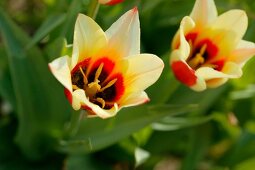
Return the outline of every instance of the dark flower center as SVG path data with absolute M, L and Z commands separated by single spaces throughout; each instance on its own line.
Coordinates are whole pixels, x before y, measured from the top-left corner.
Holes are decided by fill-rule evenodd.
M 187 60 L 188 65 L 194 70 L 204 66 L 206 67 L 210 67 L 216 70 L 220 71 L 222 68 L 224 64 L 224 60 L 222 59 L 217 59 L 216 57 L 218 53 L 218 48 L 210 39 L 206 39 L 202 40 L 195 44 L 196 37 L 192 36 L 186 36 L 186 38 L 190 46 L 190 54 Z
M 96 66 L 91 68 L 90 71 L 87 70 L 89 61 L 80 63 L 72 70 L 71 74 L 72 86 L 73 90 L 82 89 L 86 92 L 86 97 L 88 97 L 89 101 L 99 106 L 104 109 L 110 109 L 113 107 L 115 100 L 119 97 L 117 96 L 122 94 L 118 94 L 118 90 L 117 88 L 118 84 L 122 83 L 122 77 L 120 76 L 110 76 L 110 72 L 108 71 L 107 70 L 107 62 L 99 62 Z

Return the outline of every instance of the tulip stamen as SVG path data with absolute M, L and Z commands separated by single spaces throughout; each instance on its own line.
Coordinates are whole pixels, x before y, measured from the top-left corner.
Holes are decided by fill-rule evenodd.
M 74 90 L 83 89 L 88 99 L 88 100 L 104 109 L 108 109 L 112 107 L 113 105 L 112 101 L 116 95 L 116 89 L 115 84 L 118 80 L 119 79 L 115 77 L 109 80 L 105 81 L 105 80 L 109 78 L 109 75 L 104 68 L 105 64 L 106 63 L 102 62 L 96 68 L 91 71 L 87 73 L 86 70 L 87 68 L 84 66 L 79 66 L 77 70 L 72 72 L 72 89 Z
M 193 52 L 193 44 L 191 38 L 188 42 L 190 47 L 190 51 L 189 58 Z
M 100 89 L 100 92 L 102 92 L 106 89 L 110 87 L 116 83 L 117 79 L 116 77 L 115 79 L 114 79 L 107 83 L 107 85 Z
M 80 66 L 79 68 L 81 73 L 83 77 L 84 86 L 85 85 L 89 84 L 88 83 L 88 80 L 82 68 Z
M 97 69 L 95 74 L 94 81 L 88 84 L 85 88 L 86 90 L 86 94 L 91 97 L 94 98 L 98 92 L 101 92 L 101 85 L 99 84 L 100 80 L 99 81 L 100 73 L 101 75 L 103 69 L 104 63 L 101 63 L 99 67 Z M 97 99 L 95 100 L 99 102 Z M 98 100 L 102 101 L 101 99 Z M 100 103 L 102 103 L 101 101 Z
M 92 82 L 88 84 L 89 85 L 85 87 L 85 91 L 87 96 L 90 98 L 95 98 L 96 95 L 101 88 L 101 86 L 97 83 L 99 82 Z
M 198 53 L 188 61 L 188 65 L 192 68 L 195 69 L 199 66 L 203 64 L 205 61 L 205 57 L 202 56 L 205 54 L 207 46 L 207 44 L 204 44 L 200 49 Z
M 105 63 L 101 63 L 97 70 L 95 74 L 94 81 L 94 82 L 98 82 L 99 84 L 100 80 L 98 80 L 99 77 L 102 71 L 104 64 Z
M 96 97 L 96 101 L 100 103 L 102 106 L 102 108 L 104 108 L 106 103 L 105 104 L 105 100 L 102 98 L 98 97 L 97 99 Z
M 77 86 L 77 85 L 72 85 L 73 90 L 81 89 Z
M 206 50 L 207 46 L 207 44 L 204 44 L 200 50 L 199 55 L 200 53 L 202 57 L 203 56 Z

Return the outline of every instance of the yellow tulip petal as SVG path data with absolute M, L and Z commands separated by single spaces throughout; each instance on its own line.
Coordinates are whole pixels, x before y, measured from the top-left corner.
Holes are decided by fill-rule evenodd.
M 98 24 L 92 19 L 89 17 L 85 15 L 81 14 L 79 14 L 75 24 L 74 34 L 73 47 L 72 64 L 72 68 L 79 62 L 84 60 L 85 58 L 94 56 L 97 53 L 103 48 L 105 47 L 107 43 L 107 39 L 105 34 Z
M 118 105 L 115 103 L 113 107 L 111 109 L 107 110 L 103 109 L 99 106 L 95 104 L 90 102 L 87 98 L 85 94 L 84 90 L 80 89 L 73 91 L 73 99 L 72 106 L 75 110 L 79 110 L 82 106 L 83 105 L 85 105 L 88 109 L 88 111 L 94 112 L 95 116 L 98 116 L 102 118 L 108 118 L 113 116 L 117 113 L 119 109 L 118 110 Z
M 221 72 L 209 67 L 202 67 L 198 69 L 197 69 L 195 74 L 199 77 L 203 78 L 204 80 L 208 80 L 218 78 L 237 78 L 241 76 L 242 72 L 241 68 L 236 64 L 231 62 L 227 62 L 224 66 Z
M 237 49 L 232 52 L 231 56 L 230 61 L 240 64 L 240 66 L 243 66 L 249 59 L 255 55 L 255 43 L 243 40 L 241 40 L 238 45 Z
M 228 78 L 217 78 L 215 79 L 214 79 L 207 81 L 207 86 L 210 88 L 215 88 L 220 86 L 221 85 L 222 85 L 227 82 Z
M 142 91 L 157 81 L 159 77 L 162 72 L 164 65 L 163 61 L 158 57 L 152 54 L 138 54 L 140 55 L 131 56 L 125 60 L 128 64 L 128 67 L 124 76 L 126 77 L 126 88 L 131 89 L 135 91 Z
M 58 58 L 53 61 L 50 64 L 49 62 L 49 67 L 51 71 L 58 81 L 67 89 L 71 92 L 72 92 L 71 74 L 70 73 L 70 62 L 71 62 L 69 57 L 68 56 L 64 56 L 59 58 Z
M 195 91 L 202 91 L 206 89 L 206 83 L 204 79 L 199 77 L 197 77 L 196 84 L 195 84 L 192 86 L 189 87 Z
M 197 70 L 196 69 L 196 73 L 197 77 L 200 77 L 206 80 L 208 80 L 216 78 L 224 78 L 229 77 L 227 78 L 232 77 L 221 72 L 217 71 L 212 68 L 208 67 L 202 67 L 200 68 Z
M 114 49 L 121 57 L 126 57 L 130 55 L 140 54 L 140 26 L 138 12 L 138 11 L 136 7 L 131 10 L 130 10 L 123 15 L 114 23 L 112 25 L 106 32 L 107 37 L 109 41 L 109 47 Z
M 230 42 L 233 46 L 237 45 L 244 35 L 248 25 L 248 19 L 246 14 L 245 11 L 241 10 L 231 10 L 229 11 L 228 11 L 219 16 L 209 27 L 212 29 L 210 30 L 217 30 L 218 34 L 215 41 L 218 42 L 227 40 L 232 42 Z M 218 45 L 220 45 L 219 42 Z
M 223 73 L 227 74 L 232 76 L 232 78 L 238 78 L 242 76 L 242 71 L 241 67 L 237 64 L 233 62 L 226 62 L 222 70 Z
M 190 48 L 188 43 L 185 38 L 185 34 L 187 33 L 195 27 L 195 25 L 194 21 L 189 17 L 187 16 L 183 18 L 180 25 L 180 29 L 178 31 L 175 35 L 173 39 L 172 46 L 173 49 L 175 49 L 177 48 L 184 52 L 185 56 L 188 56 L 190 51 Z
M 203 26 L 206 24 L 210 23 L 212 21 L 217 18 L 217 10 L 216 6 L 214 2 L 214 0 L 196 0 L 195 4 L 192 11 L 190 15 L 191 18 L 195 21 L 196 25 Z
M 139 92 L 133 93 L 124 99 L 121 103 L 121 107 L 125 107 L 134 106 L 148 102 L 150 100 L 147 94 L 143 91 Z

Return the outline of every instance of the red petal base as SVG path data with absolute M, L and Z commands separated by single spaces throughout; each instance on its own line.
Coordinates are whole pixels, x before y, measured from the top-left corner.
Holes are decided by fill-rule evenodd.
M 177 79 L 183 83 L 184 84 L 188 86 L 193 86 L 196 82 L 197 78 L 195 74 L 195 71 L 192 69 L 187 66 L 189 65 L 187 65 L 181 61 L 176 61 L 174 62 L 173 62 L 171 66 L 174 74 L 176 78 Z

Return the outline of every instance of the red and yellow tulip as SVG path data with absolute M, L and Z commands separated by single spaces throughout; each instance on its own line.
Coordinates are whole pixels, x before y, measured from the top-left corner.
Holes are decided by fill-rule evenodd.
M 101 4 L 111 5 L 115 5 L 124 1 L 125 0 L 99 0 L 97 1 Z
M 65 88 L 65 93 L 74 110 L 87 109 L 89 116 L 98 116 L 102 118 L 107 118 L 115 115 L 121 108 L 140 104 L 150 101 L 144 90 L 158 79 L 163 69 L 164 65 L 161 59 L 152 54 L 140 54 L 140 27 L 137 7 L 125 13 L 120 19 L 119 19 L 105 32 L 89 17 L 80 13 L 75 24 L 72 56 L 63 56 L 52 61 L 49 65 L 51 71 L 56 78 Z
M 216 7 L 213 0 L 197 0 L 190 15 L 183 18 L 181 22 L 180 27 L 173 40 L 172 45 L 172 50 L 170 58 L 170 65 L 176 78 L 181 82 L 196 91 L 200 91 L 204 90 L 208 87 L 213 88 L 221 85 L 231 78 L 239 78 L 242 74 L 242 67 L 255 53 L 255 44 L 248 41 L 242 40 L 247 28 L 248 22 L 247 16 L 245 12 L 241 10 L 230 10 L 218 16 Z

